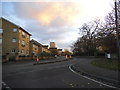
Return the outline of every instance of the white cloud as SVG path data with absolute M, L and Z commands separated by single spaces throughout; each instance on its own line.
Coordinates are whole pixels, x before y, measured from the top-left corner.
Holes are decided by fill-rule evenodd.
M 78 33 L 79 31 L 78 29 L 81 24 L 86 21 L 94 19 L 96 16 L 99 17 L 103 17 L 111 8 L 110 9 L 109 3 L 112 0 L 80 0 L 76 2 L 16 2 L 3 3 L 3 16 L 12 21 L 18 24 L 24 28 L 34 36 L 31 37 L 39 41 L 40 43 L 45 44 L 49 44 L 50 41 L 55 41 L 58 47 L 61 48 L 69 48 L 69 47 L 73 41 L 74 41 L 79 37 Z

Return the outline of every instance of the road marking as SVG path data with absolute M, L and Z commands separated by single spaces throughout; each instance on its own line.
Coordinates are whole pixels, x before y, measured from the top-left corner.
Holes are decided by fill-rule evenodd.
M 74 73 L 87 79 L 95 82 L 103 85 L 111 88 L 115 88 L 119 89 L 119 88 L 112 86 L 106 84 L 98 81 L 90 78 L 86 76 L 84 76 L 76 72 L 71 68 L 72 64 L 70 66 L 69 64 L 69 69 Z
M 6 89 L 12 90 L 11 89 L 5 82 L 4 82 L 2 82 L 2 83 Z

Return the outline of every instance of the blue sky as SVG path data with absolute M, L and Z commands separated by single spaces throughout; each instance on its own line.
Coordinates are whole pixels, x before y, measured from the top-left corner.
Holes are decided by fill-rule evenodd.
M 77 34 L 79 33 L 79 29 L 78 28 L 85 22 L 86 22 L 96 19 L 94 18 L 99 18 L 103 20 L 106 14 L 111 11 L 113 3 L 112 0 L 79 0 L 79 2 L 6 2 L 2 2 L 2 17 L 3 17 L 18 25 L 22 27 L 26 30 L 32 34 L 32 38 L 38 41 L 42 44 L 48 44 L 52 41 L 56 42 L 57 47 L 59 48 L 66 49 L 70 49 L 71 44 L 75 41 L 78 40 L 76 39 L 82 35 Z

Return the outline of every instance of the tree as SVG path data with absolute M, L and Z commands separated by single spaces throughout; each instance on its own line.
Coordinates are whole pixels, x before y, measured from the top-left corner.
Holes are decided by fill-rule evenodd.
M 104 52 L 106 52 L 115 53 L 116 51 L 117 46 L 116 48 L 117 44 L 116 46 L 116 37 L 115 22 L 115 18 L 114 7 L 113 10 L 109 13 L 108 14 L 105 19 L 105 21 L 103 25 L 101 27 L 98 33 L 97 34 L 98 37 L 96 41 L 97 41 L 98 46 L 101 46 L 102 47 Z
M 83 24 L 82 27 L 79 28 L 80 32 L 80 34 L 81 34 L 83 35 L 79 38 L 78 39 L 72 46 L 73 50 L 72 48 L 73 53 L 78 55 L 81 54 L 89 55 L 93 55 L 97 52 L 98 54 L 98 52 L 100 53 L 99 47 L 100 48 L 102 48 L 102 52 L 105 53 L 105 52 L 116 53 L 117 49 L 116 51 L 117 48 L 116 39 L 115 21 L 115 19 L 114 8 L 106 17 L 104 22 L 102 22 L 99 20 L 97 20 L 86 23 Z
M 99 30 L 100 26 L 100 20 L 96 19 L 96 20 L 91 22 L 85 23 L 83 24 L 81 28 L 79 28 L 80 32 L 81 35 L 82 33 L 82 37 L 77 40 L 76 44 L 78 44 L 78 49 L 79 47 L 80 51 L 89 55 L 94 55 L 96 51 L 96 43 L 95 38 L 98 36 L 96 35 Z

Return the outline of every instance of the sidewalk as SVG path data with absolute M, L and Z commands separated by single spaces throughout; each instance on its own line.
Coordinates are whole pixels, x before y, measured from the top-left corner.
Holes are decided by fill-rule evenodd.
M 102 68 L 98 67 L 92 65 L 91 62 L 93 60 L 95 60 L 95 58 L 76 58 L 77 62 L 77 63 L 72 65 L 72 70 L 73 68 L 76 72 L 81 73 L 90 77 L 96 78 L 101 80 L 105 81 L 109 82 L 107 81 L 114 83 L 118 83 L 118 71 L 115 71 Z
M 53 59 L 49 60 L 41 60 L 37 62 L 37 60 L 34 64 L 33 62 L 33 65 L 45 64 L 58 62 L 67 61 L 65 57 L 61 56 L 59 57 L 57 57 Z

